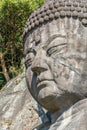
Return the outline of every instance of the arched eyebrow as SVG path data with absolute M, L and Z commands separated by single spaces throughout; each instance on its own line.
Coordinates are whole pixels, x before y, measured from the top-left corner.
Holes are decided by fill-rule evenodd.
M 43 44 L 43 48 L 46 49 L 51 42 L 55 39 L 59 37 L 60 38 L 66 38 L 66 35 L 56 34 L 52 36 L 46 41 L 46 45 L 44 46 Z

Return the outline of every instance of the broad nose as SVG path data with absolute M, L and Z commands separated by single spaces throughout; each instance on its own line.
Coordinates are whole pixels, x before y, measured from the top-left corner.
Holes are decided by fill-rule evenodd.
M 36 55 L 32 63 L 31 70 L 36 73 L 39 74 L 44 71 L 46 71 L 48 67 L 47 66 L 46 61 L 47 59 L 46 54 L 44 50 L 39 50 Z

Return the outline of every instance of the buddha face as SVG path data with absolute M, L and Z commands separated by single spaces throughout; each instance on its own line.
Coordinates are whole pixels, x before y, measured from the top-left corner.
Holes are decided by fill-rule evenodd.
M 31 93 L 36 100 L 44 107 L 50 111 L 53 112 L 60 109 L 65 106 L 70 105 L 85 97 L 87 92 L 87 57 L 86 52 L 87 54 L 86 45 L 86 41 L 83 37 L 83 33 L 85 35 L 83 32 L 77 33 L 79 32 L 78 28 L 75 28 L 71 29 L 71 27 L 66 29 L 61 24 L 60 28 L 56 28 L 59 27 L 54 23 L 49 23 L 49 26 L 45 25 L 40 29 L 40 42 L 36 43 L 36 42 L 37 41 L 33 40 L 33 36 L 32 34 L 27 37 L 25 44 L 25 53 L 26 51 L 25 63 L 27 64 L 26 75 L 26 76 L 28 87 Z M 36 38 L 38 38 L 38 33 L 37 29 L 35 33 Z

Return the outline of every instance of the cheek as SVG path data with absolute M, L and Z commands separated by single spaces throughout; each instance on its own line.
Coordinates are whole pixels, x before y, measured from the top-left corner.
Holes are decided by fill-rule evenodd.
M 51 65 L 51 67 L 50 67 L 54 78 L 58 78 L 60 76 L 64 75 L 64 74 L 66 70 L 64 65 L 60 63 L 62 62 L 59 62 L 62 60 L 58 59 L 53 59 Z
M 61 60 L 60 61 L 54 60 L 53 64 L 51 64 L 51 68 L 53 76 L 56 81 L 57 82 L 62 81 L 60 82 L 65 82 L 65 84 L 69 84 L 73 82 L 74 81 L 75 73 L 73 70 L 68 67 L 68 63 L 66 67 L 64 64 L 66 63 L 63 64 L 60 62 Z M 66 81 L 67 81 L 67 82 L 66 83 Z
M 55 76 L 56 77 L 62 73 L 64 66 L 57 61 L 59 60 L 52 58 L 48 58 L 50 59 L 48 65 L 53 77 L 54 77 L 55 80 Z
M 30 68 L 29 67 L 26 71 L 26 78 L 29 88 L 31 88 L 32 76 L 33 74 Z
M 34 76 L 30 68 L 28 68 L 26 72 L 26 78 L 28 86 L 28 88 L 30 92 L 35 99 L 37 99 L 38 91 L 36 86 L 37 76 L 35 74 Z

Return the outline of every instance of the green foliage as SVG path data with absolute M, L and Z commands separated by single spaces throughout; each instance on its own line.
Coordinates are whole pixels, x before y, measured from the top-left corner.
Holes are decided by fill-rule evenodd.
M 0 74 L 0 86 L 4 85 L 5 83 L 5 79 L 3 75 L 4 74 Z
M 19 72 L 21 60 L 23 56 L 23 50 L 22 39 L 22 35 L 25 23 L 27 19 L 32 12 L 38 8 L 43 4 L 44 0 L 0 0 L 0 32 L 0 52 L 4 53 L 4 57 L 7 70 L 10 77 L 11 78 L 12 78 L 18 74 L 17 72 Z M 0 87 L 3 83 L 3 79 L 5 83 L 5 79 L 3 78 L 1 78 L 0 81 Z

